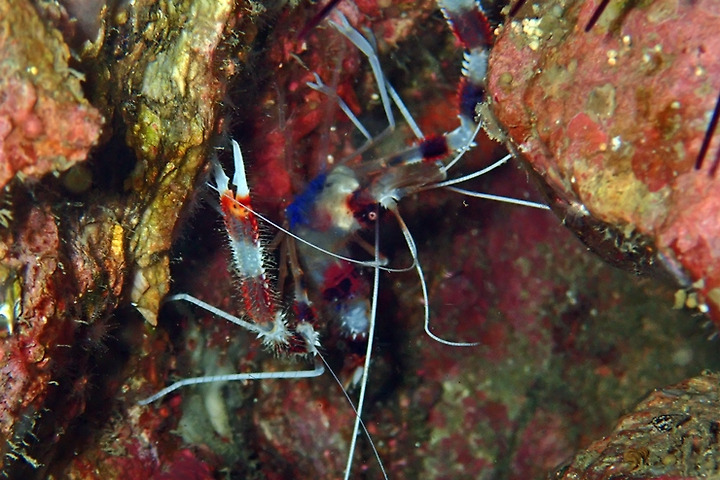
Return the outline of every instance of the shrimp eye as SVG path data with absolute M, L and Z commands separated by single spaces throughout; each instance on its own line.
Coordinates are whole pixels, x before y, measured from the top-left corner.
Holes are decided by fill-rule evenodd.
M 356 220 L 366 228 L 370 226 L 375 223 L 378 218 L 377 204 L 369 204 L 360 209 L 356 210 L 354 213 Z
M 365 190 L 358 190 L 348 197 L 348 206 L 354 217 L 357 221 L 365 227 L 376 221 L 378 216 L 377 212 L 378 204 L 369 195 Z

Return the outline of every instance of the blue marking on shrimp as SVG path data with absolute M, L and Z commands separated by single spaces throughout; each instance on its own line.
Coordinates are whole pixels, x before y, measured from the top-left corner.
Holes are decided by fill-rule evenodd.
M 327 178 L 327 174 L 321 173 L 311 181 L 303 192 L 296 196 L 292 203 L 287 207 L 285 211 L 291 230 L 301 226 L 306 226 L 310 224 L 309 217 L 314 209 L 315 203 L 325 187 L 325 183 Z

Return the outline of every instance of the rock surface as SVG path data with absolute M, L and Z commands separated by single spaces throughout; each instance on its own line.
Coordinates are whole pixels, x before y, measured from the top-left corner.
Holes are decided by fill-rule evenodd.
M 709 128 L 720 90 L 720 40 L 717 35 L 720 11 L 714 1 L 678 2 L 672 0 L 608 6 L 588 31 L 589 21 L 602 2 L 562 1 L 527 3 L 504 28 L 493 50 L 489 78 L 492 106 L 499 122 L 507 127 L 509 138 L 540 177 L 558 215 L 594 249 L 611 262 L 638 271 L 667 271 L 681 287 L 698 296 L 689 302 L 720 321 L 720 224 L 716 221 L 720 200 L 716 171 L 720 134 Z M 698 160 L 705 135 L 712 140 L 702 162 Z

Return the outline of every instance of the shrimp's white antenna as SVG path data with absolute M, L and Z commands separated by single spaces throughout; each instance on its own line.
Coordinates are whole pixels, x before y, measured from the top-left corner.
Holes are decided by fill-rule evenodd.
M 511 197 L 501 196 L 472 191 L 455 187 L 447 187 L 448 190 L 464 195 L 476 198 L 485 199 L 505 203 L 539 209 L 550 210 L 549 206 L 542 203 L 518 199 Z
M 508 154 L 498 160 L 497 160 L 490 165 L 482 169 L 467 175 L 460 177 L 443 181 L 423 188 L 420 190 L 427 190 L 446 187 L 471 180 L 484 175 L 503 165 L 513 158 L 512 154 Z M 449 168 L 449 166 L 444 168 Z
M 379 282 L 379 276 L 380 270 L 377 265 L 374 268 L 371 309 L 367 334 L 367 344 L 357 408 L 355 420 L 345 473 L 344 480 L 348 480 L 351 472 L 353 460 L 359 429 L 362 422 L 361 417 L 365 401 L 367 388 L 372 349 L 373 345 L 378 302 Z M 377 264 L 379 260 L 379 223 L 375 223 L 375 263 Z
M 187 386 L 211 383 L 235 381 L 278 379 L 289 379 L 310 378 L 319 376 L 323 374 L 325 370 L 323 363 L 316 362 L 314 370 L 287 371 L 271 372 L 254 372 L 204 376 L 188 378 L 175 382 L 159 391 L 153 395 L 137 402 L 141 406 L 147 405 L 167 395 L 180 388 Z
M 388 478 L 385 468 L 370 434 L 361 418 L 359 413 L 355 405 L 341 382 L 335 373 L 321 354 L 317 352 L 318 357 L 321 359 L 327 370 L 334 379 L 354 412 L 356 416 L 356 421 L 358 422 L 370 444 L 372 450 L 384 477 L 387 480 Z M 350 474 L 346 471 L 346 475 Z
M 479 345 L 481 342 L 456 342 L 443 339 L 434 334 L 430 329 L 430 321 L 429 298 L 426 283 L 421 265 L 417 256 L 417 252 L 415 244 L 411 234 L 406 224 L 397 209 L 393 207 L 391 210 L 395 216 L 398 223 L 403 232 L 405 238 L 410 252 L 414 256 L 414 261 L 420 282 L 423 297 L 424 319 L 424 329 L 427 335 L 434 340 L 445 345 L 457 347 L 470 347 Z
M 271 220 L 253 209 L 249 204 L 250 197 L 245 172 L 245 165 L 241 150 L 238 143 L 232 138 L 233 157 L 235 173 L 233 178 L 233 182 L 237 190 L 235 196 L 227 196 L 224 200 L 236 206 L 241 207 L 241 210 L 250 213 L 264 222 L 296 240 L 320 252 L 335 258 L 366 267 L 376 267 L 375 262 L 368 262 L 355 259 L 332 252 L 317 245 L 299 236 Z M 228 186 L 229 179 L 219 164 L 215 162 L 214 169 L 216 185 L 208 184 L 210 188 L 214 190 L 223 198 Z M 412 269 L 412 265 L 406 268 L 396 269 L 386 268 L 382 262 L 378 266 L 384 270 L 392 272 L 400 272 Z M 244 243 L 233 242 L 233 243 L 243 247 Z M 237 322 L 230 320 L 233 324 Z
M 420 188 L 416 191 L 422 191 L 443 188 L 457 193 L 475 198 L 485 199 L 494 201 L 539 209 L 550 210 L 549 206 L 545 204 L 503 196 L 478 192 L 452 186 L 461 183 L 466 182 L 481 176 L 503 165 L 513 158 L 512 154 L 508 154 L 486 167 L 470 174 L 436 183 L 431 185 Z M 449 164 L 446 168 L 450 168 Z
M 269 225 L 297 241 L 306 245 L 311 248 L 316 250 L 331 257 L 364 267 L 379 268 L 380 270 L 392 273 L 399 273 L 406 272 L 415 268 L 414 264 L 404 267 L 395 268 L 391 267 L 387 267 L 387 260 L 381 260 L 378 256 L 378 260 L 368 261 L 360 260 L 333 252 L 323 248 L 301 237 L 289 230 L 274 222 L 267 217 L 238 201 L 236 201 L 237 204 L 253 214 L 258 218 Z

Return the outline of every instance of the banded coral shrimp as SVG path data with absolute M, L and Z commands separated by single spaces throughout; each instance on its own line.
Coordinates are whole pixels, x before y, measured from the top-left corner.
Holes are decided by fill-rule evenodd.
M 394 339 L 392 348 L 381 348 L 372 371 L 381 379 L 367 404 L 377 406 L 364 416 L 391 476 L 475 478 L 485 476 L 531 475 L 551 466 L 567 454 L 568 446 L 561 441 L 549 446 L 542 442 L 544 435 L 570 428 L 570 421 L 536 406 L 556 385 L 543 388 L 540 379 L 548 363 L 555 333 L 542 328 L 544 308 L 559 311 L 576 301 L 579 309 L 587 308 L 587 300 L 576 296 L 580 288 L 558 292 L 549 278 L 532 276 L 549 262 L 541 248 L 543 235 L 553 228 L 551 219 L 539 220 L 519 208 L 495 213 L 463 207 L 460 199 L 452 210 L 445 203 L 442 219 L 432 225 L 445 230 L 443 237 L 423 236 L 425 252 L 436 250 L 453 253 L 442 258 L 422 257 L 438 328 L 447 338 L 467 338 L 484 342 L 478 358 L 473 353 L 440 347 L 422 334 L 420 295 L 416 277 L 406 273 L 406 280 L 391 282 L 389 289 L 397 301 L 396 311 L 404 313 L 392 324 L 400 333 L 380 335 L 380 347 Z M 345 467 L 345 452 L 355 416 L 340 395 L 328 376 L 313 380 L 255 382 L 244 388 L 239 385 L 212 385 L 196 402 L 196 412 L 215 402 L 224 402 L 213 419 L 220 426 L 205 432 L 185 414 L 185 438 L 210 445 L 222 452 L 221 443 L 251 452 L 248 456 L 268 478 L 306 477 L 335 478 Z M 198 364 L 207 363 L 217 371 L 227 371 L 228 366 L 217 366 L 218 360 L 239 353 L 243 365 L 233 364 L 232 370 L 254 362 L 262 354 L 245 350 L 252 339 L 235 339 L 238 334 L 216 319 L 210 319 L 188 337 Z M 580 356 L 582 332 L 573 332 L 563 344 Z M 495 218 L 507 216 L 494 230 L 482 230 L 481 212 Z M 368 451 L 362 452 L 364 466 L 355 466 L 356 475 L 377 467 Z M 229 346 L 232 351 L 201 356 L 205 344 Z M 413 231 L 418 231 L 418 217 L 428 208 L 426 204 L 407 214 Z M 264 359 L 260 368 L 254 364 L 245 371 L 269 370 L 287 367 Z M 544 455 L 542 465 L 533 470 L 523 456 Z M 486 241 L 487 255 L 469 244 L 482 238 Z M 234 427 L 246 420 L 237 430 L 250 438 L 240 439 L 222 424 Z M 224 264 L 208 276 L 232 283 L 217 272 L 227 270 Z M 525 233 L 508 237 L 502 234 L 523 225 Z M 220 298 L 213 304 L 225 307 L 227 293 L 216 293 Z M 214 443 L 201 435 L 217 436 L 220 429 L 223 439 Z M 382 366 L 382 358 L 396 360 L 394 367 Z M 457 217 L 470 220 L 472 226 L 458 224 Z M 547 306 L 559 296 L 563 301 L 560 306 Z M 383 293 L 379 304 L 385 304 L 389 294 Z M 227 251 L 217 255 L 227 262 Z M 488 367 L 473 365 L 480 360 Z M 182 396 L 193 396 L 186 388 Z M 392 349 L 402 350 L 393 357 Z M 528 365 L 540 364 L 534 371 Z

